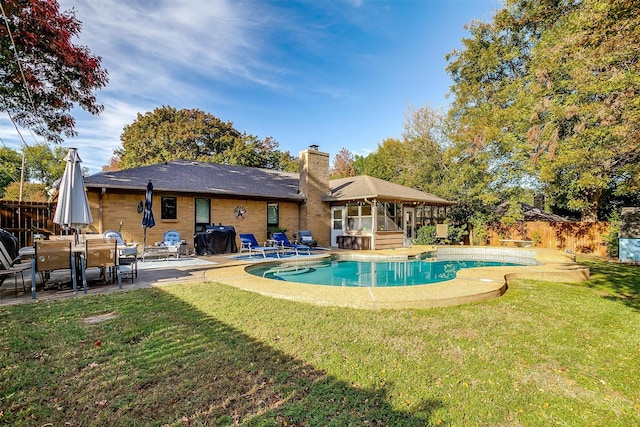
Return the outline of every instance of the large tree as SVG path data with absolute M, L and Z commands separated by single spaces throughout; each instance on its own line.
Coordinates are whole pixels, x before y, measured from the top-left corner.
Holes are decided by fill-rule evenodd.
M 355 156 L 348 149 L 343 147 L 339 151 L 334 158 L 333 164 L 330 170 L 330 178 L 333 179 L 355 176 L 356 174 L 354 166 Z
M 632 0 L 508 0 L 505 7 L 496 14 L 492 23 L 473 22 L 470 28 L 471 38 L 463 40 L 464 49 L 450 53 L 448 70 L 454 81 L 451 117 L 455 122 L 454 143 L 461 159 L 468 159 L 484 169 L 486 193 L 517 193 L 523 186 L 544 189 L 553 202 L 581 212 L 584 220 L 594 220 L 604 191 L 636 190 L 638 127 L 638 32 L 639 16 Z
M 22 153 L 6 147 L 0 148 L 0 196 L 6 199 L 19 200 L 22 192 L 22 200 L 41 201 L 47 200 L 49 194 L 63 175 L 66 164 L 65 159 L 68 149 L 58 145 L 52 145 L 44 143 L 38 143 L 23 149 Z M 87 173 L 87 169 L 83 167 L 83 173 Z M 22 175 L 21 167 L 25 167 Z
M 80 33 L 81 23 L 76 19 L 73 11 L 60 12 L 57 0 L 3 0 L 0 4 L 4 18 L 0 30 L 0 110 L 7 112 L 14 121 L 32 130 L 52 142 L 62 142 L 61 134 L 74 137 L 75 120 L 69 111 L 77 104 L 89 113 L 97 115 L 103 110 L 103 106 L 97 103 L 94 91 L 105 86 L 108 80 L 107 71 L 102 69 L 100 57 L 92 55 L 87 47 L 74 45 L 71 40 Z
M 67 148 L 58 145 L 53 146 L 43 143 L 39 143 L 23 149 L 27 173 L 24 177 L 42 184 L 49 190 L 56 185 L 56 181 L 60 180 L 64 172 L 66 165 L 65 158 L 69 151 Z
M 444 137 L 444 127 L 443 115 L 427 105 L 418 108 L 408 107 L 405 113 L 405 119 L 403 137 L 403 149 L 401 153 L 403 159 L 402 174 L 397 183 L 435 194 L 441 195 L 444 175 L 446 168 L 443 162 L 443 151 L 446 144 Z
M 404 161 L 402 154 L 403 150 L 402 146 L 403 142 L 395 138 L 388 138 L 378 144 L 376 151 L 364 156 L 355 155 L 354 166 L 356 175 L 367 175 L 393 182 L 398 182 L 398 178 L 402 175 L 402 165 Z
M 376 151 L 366 156 L 356 156 L 353 165 L 357 175 L 368 175 L 438 195 L 444 195 L 443 185 L 446 168 L 444 162 L 445 130 L 442 114 L 425 105 L 419 108 L 408 107 L 405 113 L 404 131 L 401 139 L 389 138 L 378 144 Z
M 22 163 L 22 157 L 20 153 L 8 147 L 0 147 L 0 197 L 5 197 L 5 189 L 13 182 L 19 182 L 20 180 Z
M 121 136 L 122 147 L 113 151 L 119 159 L 118 166 L 123 169 L 179 159 L 183 159 L 225 164 L 267 168 L 290 171 L 297 170 L 297 164 L 289 152 L 283 152 L 277 149 L 278 145 L 277 141 L 270 137 L 261 139 L 236 130 L 231 122 L 225 122 L 211 114 L 195 109 L 178 109 L 168 106 L 163 106 L 145 114 L 139 114 L 133 123 L 125 127 Z
M 637 2 L 630 0 L 584 0 L 579 8 L 558 18 L 554 25 L 545 31 L 532 52 L 530 70 L 532 94 L 535 100 L 528 139 L 534 149 L 534 157 L 548 193 L 556 200 L 566 201 L 566 207 L 581 211 L 585 220 L 596 221 L 606 193 L 624 197 L 631 193 L 638 194 L 640 189 L 640 63 L 639 47 L 640 43 L 640 16 Z

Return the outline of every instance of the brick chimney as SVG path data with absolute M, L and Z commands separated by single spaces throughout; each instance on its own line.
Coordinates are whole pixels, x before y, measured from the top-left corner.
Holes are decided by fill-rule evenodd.
M 300 207 L 299 228 L 303 230 L 308 229 L 310 230 L 320 246 L 328 246 L 330 242 L 330 208 L 328 203 L 322 201 L 322 197 L 329 194 L 329 154 L 319 151 L 317 145 L 310 145 L 308 149 L 304 150 L 299 153 L 299 171 L 300 179 L 299 186 L 300 192 L 306 196 L 306 202 L 302 203 Z

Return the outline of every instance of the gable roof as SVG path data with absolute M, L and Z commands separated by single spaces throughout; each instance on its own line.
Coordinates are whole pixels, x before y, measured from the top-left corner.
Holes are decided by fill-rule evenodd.
M 259 168 L 226 165 L 186 160 L 176 160 L 158 164 L 111 172 L 102 172 L 85 178 L 85 187 L 90 188 L 124 189 L 145 191 L 147 183 L 151 180 L 156 191 L 165 191 L 191 193 L 200 193 L 258 198 L 301 201 L 306 198 L 299 191 L 299 174 Z
M 366 199 L 391 202 L 414 202 L 423 203 L 436 206 L 448 206 L 457 204 L 457 202 L 449 201 L 431 194 L 380 179 L 365 175 L 338 179 L 330 181 L 330 194 L 322 199 L 329 202 L 338 201 L 345 202 Z

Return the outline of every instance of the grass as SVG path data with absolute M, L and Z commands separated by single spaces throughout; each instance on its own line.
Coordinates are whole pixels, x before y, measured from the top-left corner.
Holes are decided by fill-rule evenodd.
M 0 373 L 0 424 L 32 426 L 244 425 L 249 426 L 551 426 L 627 426 L 640 424 L 640 268 L 584 258 L 594 277 L 581 284 L 517 281 L 502 298 L 485 302 L 438 309 L 371 311 L 314 306 L 264 297 L 214 283 L 186 284 L 45 303 L 0 307 Z

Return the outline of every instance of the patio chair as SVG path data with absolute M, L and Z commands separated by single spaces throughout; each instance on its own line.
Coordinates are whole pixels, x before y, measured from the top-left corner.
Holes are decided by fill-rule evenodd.
M 261 246 L 257 241 L 254 235 L 250 233 L 238 233 L 241 241 L 240 254 L 244 251 L 248 251 L 251 258 L 253 252 L 261 253 L 266 260 L 266 253 L 269 252 L 275 253 L 278 258 L 280 258 L 278 248 L 274 246 Z
M 29 262 L 22 262 L 21 258 L 18 254 L 18 240 L 9 232 L 0 229 L 0 286 L 4 283 L 5 279 L 11 276 L 15 277 L 14 278 L 15 296 L 18 297 L 17 284 L 17 275 L 20 274 L 21 276 L 23 288 L 23 292 L 26 292 L 26 285 L 24 279 L 24 271 L 31 266 Z
M 182 255 L 188 255 L 188 246 L 187 242 L 181 239 L 181 233 L 175 230 L 169 230 L 164 233 L 163 240 L 161 243 L 161 245 L 167 248 L 170 254 L 174 254 L 178 258 Z
M 317 247 L 317 241 L 314 239 L 310 230 L 299 230 L 299 233 L 300 243 L 312 247 Z
M 302 244 L 294 244 L 290 242 L 285 233 L 281 232 L 277 232 L 272 235 L 273 240 L 275 240 L 280 247 L 291 250 L 295 251 L 295 255 L 299 255 L 299 251 L 306 251 L 310 256 L 310 250 L 311 250 L 310 246 Z
M 126 244 L 120 232 L 114 230 L 108 230 L 103 233 L 104 240 L 108 241 L 112 239 L 116 241 L 118 248 L 118 263 L 120 266 L 121 279 L 130 278 L 133 284 L 134 279 L 137 278 L 138 248 L 137 250 L 138 243 L 132 243 Z
M 41 240 L 35 242 L 35 255 L 32 264 L 32 298 L 35 298 L 36 273 L 42 273 L 43 281 L 43 286 L 47 288 L 47 280 L 48 273 L 57 270 L 69 270 L 71 273 L 71 279 L 73 291 L 76 292 L 77 287 L 76 276 L 76 268 L 75 257 L 72 251 L 72 240 Z
M 126 257 L 137 256 L 138 251 L 137 249 L 138 243 L 131 243 L 127 244 L 124 240 L 120 232 L 110 229 L 111 230 L 106 230 L 103 234 L 104 239 L 107 240 L 112 239 L 116 241 L 119 248 L 119 257 Z
M 447 239 L 448 233 L 448 225 L 446 224 L 436 224 L 436 235 L 435 237 L 436 243 L 442 243 Z
M 87 285 L 86 272 L 87 268 L 101 268 L 105 273 L 105 280 L 107 271 L 111 271 L 112 281 L 116 279 L 120 290 L 122 287 L 120 272 L 118 261 L 118 253 L 117 242 L 107 242 L 95 240 L 88 240 L 85 242 L 86 248 L 82 262 L 82 269 L 83 291 L 87 294 Z

